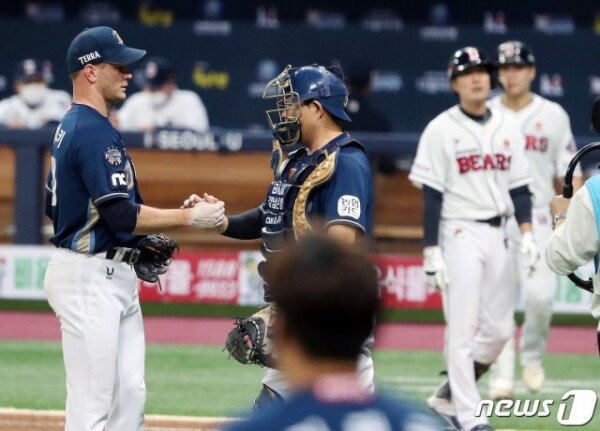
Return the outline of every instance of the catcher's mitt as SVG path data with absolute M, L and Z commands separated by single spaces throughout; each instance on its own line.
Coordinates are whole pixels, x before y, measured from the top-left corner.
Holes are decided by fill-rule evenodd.
M 136 247 L 140 252 L 140 256 L 138 260 L 134 265 L 134 269 L 138 278 L 147 282 L 154 283 L 158 281 L 160 285 L 159 276 L 165 273 L 169 264 L 171 263 L 173 254 L 180 249 L 176 241 L 164 234 L 153 234 L 145 237 L 140 240 Z
M 256 364 L 272 368 L 276 367 L 275 359 L 273 353 L 273 344 L 268 335 L 268 325 L 275 312 L 269 305 L 248 318 L 237 318 L 234 324 L 236 326 L 231 330 L 227 336 L 224 350 L 228 351 L 230 357 L 243 364 Z

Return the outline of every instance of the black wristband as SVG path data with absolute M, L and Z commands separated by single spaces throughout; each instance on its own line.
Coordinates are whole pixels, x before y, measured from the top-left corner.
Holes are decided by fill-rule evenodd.
M 440 225 L 443 197 L 442 193 L 425 185 L 423 187 L 424 209 L 423 217 L 424 235 L 424 242 L 425 246 L 438 245 L 439 225 Z
M 518 224 L 527 223 L 532 221 L 532 203 L 531 194 L 529 190 L 528 186 L 522 186 L 510 190 L 509 192 L 515 208 L 515 217 Z

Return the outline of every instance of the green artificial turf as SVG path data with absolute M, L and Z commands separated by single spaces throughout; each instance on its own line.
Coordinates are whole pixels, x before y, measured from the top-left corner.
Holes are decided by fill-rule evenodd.
M 146 413 L 203 416 L 237 415 L 248 408 L 259 389 L 261 370 L 255 366 L 243 366 L 230 359 L 216 346 L 149 345 L 147 349 L 146 380 L 148 392 Z M 59 342 L 0 341 L 0 407 L 43 409 L 64 409 L 65 386 L 61 351 Z M 553 354 L 546 357 L 547 382 L 542 393 L 531 396 L 518 382 L 516 396 L 521 398 L 555 399 L 549 418 L 492 418 L 492 424 L 501 429 L 540 430 L 567 430 L 556 422 L 559 400 L 569 389 L 590 389 L 600 393 L 600 377 L 597 377 L 598 359 L 595 355 L 563 355 Z M 405 351 L 379 351 L 375 353 L 376 375 L 380 388 L 411 399 L 423 406 L 425 400 L 443 379 L 437 374 L 444 368 L 441 353 Z M 600 429 L 600 414 L 591 423 L 581 429 Z M 481 394 L 485 397 L 488 381 L 484 378 L 480 383 Z

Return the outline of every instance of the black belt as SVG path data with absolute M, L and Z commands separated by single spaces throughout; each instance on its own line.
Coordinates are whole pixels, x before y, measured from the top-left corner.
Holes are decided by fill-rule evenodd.
M 501 216 L 496 216 L 488 219 L 484 219 L 476 220 L 477 222 L 484 223 L 488 224 L 493 227 L 501 227 L 505 218 Z
M 106 259 L 112 260 L 118 262 L 125 262 L 132 265 L 136 263 L 139 259 L 140 255 L 140 251 L 136 248 L 116 247 L 115 248 L 109 249 L 106 253 Z

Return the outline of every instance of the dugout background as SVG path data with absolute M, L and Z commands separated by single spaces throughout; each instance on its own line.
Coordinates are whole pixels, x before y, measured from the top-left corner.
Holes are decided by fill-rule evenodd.
M 218 25 L 191 21 L 176 22 L 170 28 L 148 27 L 138 23 L 125 22 L 115 25 L 127 45 L 146 49 L 149 55 L 165 56 L 172 60 L 177 70 L 180 87 L 197 91 L 206 104 L 212 126 L 231 128 L 266 128 L 265 104 L 261 99 L 263 85 L 287 64 L 326 63 L 337 62 L 347 68 L 357 61 L 367 61 L 372 67 L 373 103 L 389 118 L 395 131 L 420 132 L 430 119 L 457 101 L 448 84 L 445 72 L 448 60 L 454 50 L 467 45 L 477 45 L 491 55 L 500 42 L 511 39 L 522 40 L 532 48 L 538 61 L 538 74 L 534 87 L 535 91 L 561 104 L 570 115 L 575 135 L 589 135 L 589 110 L 594 97 L 600 93 L 600 37 L 588 26 L 575 28 L 572 34 L 548 34 L 526 26 L 510 27 L 507 34 L 486 34 L 481 26 L 431 27 L 408 24 L 400 31 L 373 31 L 356 24 L 347 24 L 344 29 L 315 29 L 299 23 L 286 22 L 278 29 L 262 29 L 249 22 L 225 21 Z M 54 65 L 54 87 L 71 90 L 65 66 L 65 56 L 69 41 L 86 26 L 80 22 L 38 23 L 23 19 L 0 19 L 0 98 L 12 94 L 12 76 L 17 60 L 29 57 L 51 60 Z

